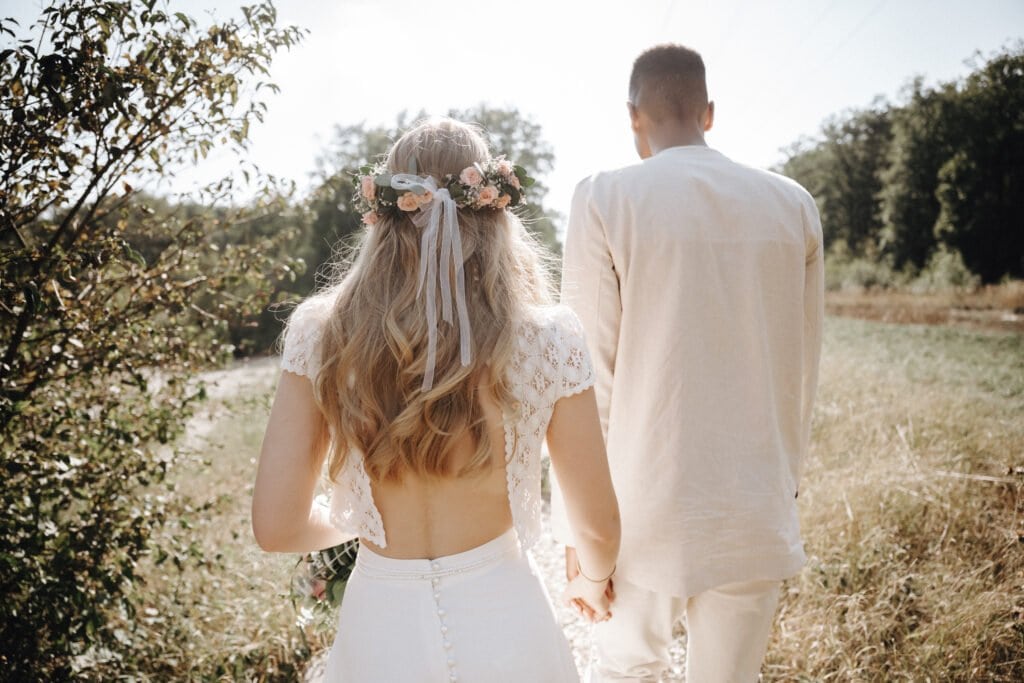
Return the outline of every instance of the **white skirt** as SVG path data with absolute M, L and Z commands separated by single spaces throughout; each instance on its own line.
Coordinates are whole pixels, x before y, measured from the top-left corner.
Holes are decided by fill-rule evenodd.
M 520 551 L 515 531 L 511 530 L 476 549 L 436 559 L 397 560 L 383 557 L 361 546 L 341 604 L 338 631 L 326 665 L 326 683 L 439 683 L 449 681 L 492 683 L 562 683 L 579 681 L 568 643 L 556 620 L 551 603 L 531 558 Z

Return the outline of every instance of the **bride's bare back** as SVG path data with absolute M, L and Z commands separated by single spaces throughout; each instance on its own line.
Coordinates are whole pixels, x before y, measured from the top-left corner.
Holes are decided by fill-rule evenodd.
M 387 538 L 387 548 L 382 548 L 365 539 L 361 540 L 378 554 L 397 559 L 434 558 L 462 552 L 486 543 L 511 528 L 513 523 L 509 501 L 503 449 L 505 443 L 500 411 L 486 396 L 486 392 L 480 391 L 483 412 L 493 450 L 500 449 L 486 470 L 468 475 L 439 478 L 406 473 L 399 482 L 377 482 L 372 484 L 373 497 L 382 518 Z M 473 457 L 476 447 L 467 433 L 458 439 L 455 455 L 455 470 L 459 469 Z

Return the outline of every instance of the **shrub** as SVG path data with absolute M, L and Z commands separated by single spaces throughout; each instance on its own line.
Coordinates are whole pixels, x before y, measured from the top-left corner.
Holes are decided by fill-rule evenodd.
M 222 340 L 229 319 L 261 307 L 271 282 L 293 267 L 275 257 L 286 232 L 241 244 L 217 244 L 225 226 L 277 207 L 282 200 L 268 188 L 253 208 L 212 211 L 157 210 L 132 187 L 202 156 L 221 141 L 240 151 L 245 147 L 250 120 L 262 118 L 264 103 L 238 95 L 251 76 L 266 73 L 272 54 L 300 38 L 297 28 L 276 29 L 276 13 L 269 3 L 242 9 L 244 18 L 201 27 L 184 13 L 169 13 L 156 0 L 66 1 L 45 6 L 29 38 L 20 37 L 12 20 L 0 20 L 0 34 L 16 39 L 0 55 L 0 300 L 0 501 L 0 581 L 5 599 L 0 610 L 0 672 L 9 681 L 104 678 L 131 665 L 130 636 L 112 625 L 133 614 L 137 561 L 145 554 L 181 567 L 200 551 L 174 539 L 155 548 L 152 537 L 174 513 L 174 495 L 163 482 L 176 461 L 160 444 L 170 443 L 205 390 L 186 378 L 224 358 L 231 350 Z M 228 181 L 210 186 L 208 198 L 230 189 Z

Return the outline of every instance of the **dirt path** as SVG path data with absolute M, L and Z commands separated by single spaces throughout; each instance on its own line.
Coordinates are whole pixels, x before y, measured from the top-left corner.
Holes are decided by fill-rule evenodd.
M 216 427 L 220 417 L 226 409 L 225 404 L 237 398 L 268 390 L 276 380 L 279 362 L 277 357 L 267 357 L 242 360 L 225 369 L 202 374 L 200 379 L 206 383 L 208 399 L 188 421 L 181 444 L 187 448 L 204 446 L 207 437 Z

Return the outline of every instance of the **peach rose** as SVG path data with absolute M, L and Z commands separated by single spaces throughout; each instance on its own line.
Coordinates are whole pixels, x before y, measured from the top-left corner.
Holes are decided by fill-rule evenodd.
M 488 185 L 488 186 L 482 188 L 479 192 L 478 199 L 478 203 L 486 206 L 498 199 L 498 190 L 493 186 Z
M 373 225 L 377 223 L 379 219 L 378 214 L 373 211 L 366 211 L 362 216 L 362 220 L 365 224 L 369 225 Z
M 520 182 L 517 176 L 514 173 L 509 179 L 510 184 L 517 190 L 521 188 Z
M 406 192 L 398 198 L 397 207 L 403 211 L 415 211 L 419 206 L 416 195 L 411 192 Z
M 509 204 L 511 200 L 511 196 L 507 194 L 501 194 L 497 200 L 496 199 L 495 206 L 498 208 L 505 208 Z
M 464 184 L 472 186 L 476 186 L 482 183 L 483 178 L 480 172 L 475 167 L 471 166 L 465 168 L 460 174 L 460 181 Z
M 419 206 L 422 206 L 430 203 L 433 199 L 433 195 L 431 191 L 427 190 L 422 194 L 415 196 Z
M 513 175 L 513 166 L 509 160 L 503 160 L 498 163 L 497 168 L 498 172 L 502 175 L 507 178 Z
M 374 179 L 370 176 L 363 176 L 361 180 L 361 192 L 364 198 L 371 202 L 374 199 L 376 190 Z

